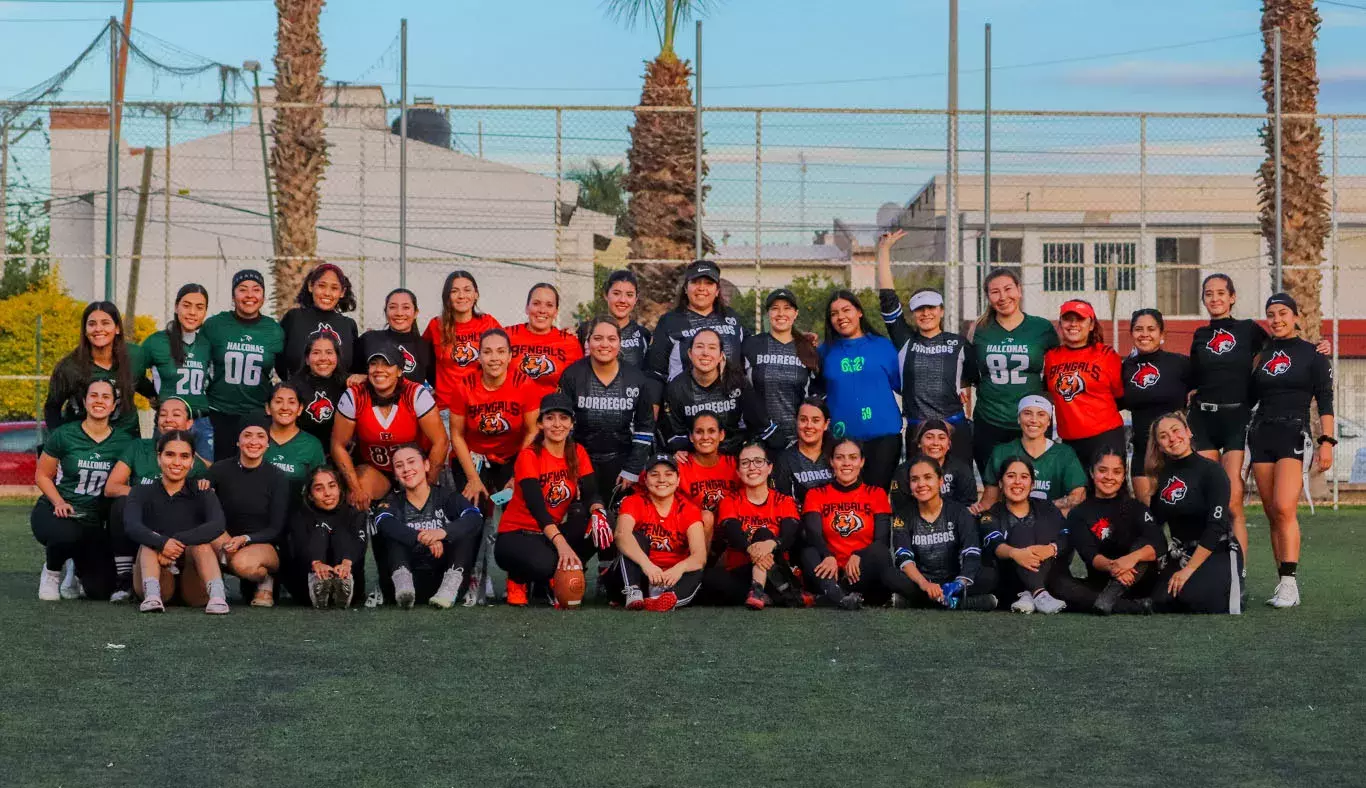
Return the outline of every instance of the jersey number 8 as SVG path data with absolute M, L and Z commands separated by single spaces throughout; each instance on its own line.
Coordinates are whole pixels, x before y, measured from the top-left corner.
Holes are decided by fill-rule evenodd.
M 369 445 L 370 463 L 373 467 L 381 468 L 390 466 L 390 451 L 389 447 L 380 445 Z
M 1020 385 L 1027 383 L 1026 374 L 1029 364 L 1029 356 L 1025 354 L 1010 354 L 990 353 L 985 356 L 985 362 L 989 372 L 990 383 L 1001 385 L 1011 384 Z

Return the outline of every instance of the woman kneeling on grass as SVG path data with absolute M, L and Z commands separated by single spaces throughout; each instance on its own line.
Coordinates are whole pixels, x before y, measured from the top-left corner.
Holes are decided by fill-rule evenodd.
M 365 558 L 367 541 L 366 514 L 353 508 L 346 499 L 344 483 L 338 471 L 328 464 L 313 470 L 308 477 L 303 503 L 294 513 L 291 537 L 297 561 L 306 568 L 308 596 L 314 607 L 320 609 L 328 607 L 347 608 L 357 591 L 364 597 Z
M 401 609 L 409 609 L 424 600 L 434 607 L 448 609 L 453 605 L 468 569 L 473 562 L 475 550 L 484 522 L 479 510 L 455 489 L 430 485 L 430 467 L 426 454 L 415 444 L 404 444 L 390 454 L 393 471 L 400 488 L 384 499 L 375 518 L 375 526 L 387 549 L 380 551 L 388 564 L 380 568 L 392 578 L 395 600 Z
M 657 454 L 646 464 L 644 491 L 626 498 L 621 504 L 617 521 L 616 539 L 620 556 L 620 598 L 626 610 L 669 611 L 692 602 L 699 590 L 707 557 L 707 542 L 700 509 L 678 493 L 679 474 L 676 457 L 668 454 Z
M 885 576 L 892 571 L 888 546 L 891 510 L 888 494 L 882 489 L 863 482 L 864 457 L 862 444 L 846 437 L 833 444 L 831 458 L 834 479 L 829 485 L 809 491 L 803 506 L 804 545 L 801 551 L 803 575 L 821 591 L 822 600 L 847 610 L 859 610 L 866 596 L 884 602 L 888 594 Z
M 181 595 L 186 604 L 197 606 L 204 603 L 206 614 L 225 614 L 229 612 L 219 561 L 212 542 L 224 531 L 225 518 L 217 496 L 212 490 L 202 490 L 187 478 L 195 462 L 194 439 L 188 431 L 175 430 L 162 434 L 157 443 L 160 478 L 156 483 L 135 487 L 128 497 L 124 512 L 124 527 L 128 537 L 139 544 L 134 582 L 142 594 L 141 612 L 164 612 L 164 599 L 174 595 L 176 574 L 181 576 Z M 199 596 L 200 581 L 206 597 Z
M 1034 466 L 1027 458 L 1018 456 L 1007 459 L 1001 466 L 999 485 L 1003 498 L 979 518 L 979 528 L 984 534 L 984 551 L 994 559 L 997 578 L 1002 597 L 1008 600 L 1011 594 L 1018 596 L 1009 609 L 1015 612 L 1053 614 L 1061 612 L 1067 605 L 1047 592 L 1046 582 L 1053 570 L 1059 552 L 1064 527 L 1062 515 L 1051 502 L 1031 497 L 1035 476 Z
M 209 470 L 209 478 L 224 510 L 226 528 L 213 543 L 226 569 L 243 581 L 242 594 L 255 607 L 270 607 L 274 605 L 274 576 L 280 569 L 280 557 L 275 544 L 284 532 L 289 509 L 289 482 L 286 473 L 266 460 L 270 444 L 271 418 L 263 414 L 242 416 L 242 427 L 237 437 L 237 456 L 215 463 Z M 220 449 L 232 437 L 220 432 L 216 437 Z
M 908 462 L 907 474 L 910 502 L 900 495 L 894 505 L 892 524 L 893 560 L 898 572 L 889 576 L 889 583 L 897 592 L 897 607 L 938 607 L 987 611 L 995 609 L 998 600 L 991 593 L 995 584 L 994 572 L 983 567 L 976 519 L 964 504 L 943 498 L 943 470 L 936 459 L 921 455 Z

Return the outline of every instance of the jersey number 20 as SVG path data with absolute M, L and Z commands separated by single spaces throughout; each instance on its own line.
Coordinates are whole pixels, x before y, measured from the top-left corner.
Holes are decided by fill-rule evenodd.
M 1019 385 L 1027 383 L 1026 374 L 1029 364 L 1029 356 L 1025 354 L 1010 354 L 990 353 L 984 358 L 989 371 L 990 382 L 998 385 L 1013 384 Z

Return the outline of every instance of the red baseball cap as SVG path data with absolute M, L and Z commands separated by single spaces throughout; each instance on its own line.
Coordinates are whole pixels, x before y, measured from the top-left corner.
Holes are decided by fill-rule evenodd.
M 1088 303 L 1082 300 L 1071 300 L 1064 303 L 1061 307 L 1059 313 L 1060 317 L 1064 316 L 1069 313 L 1074 313 L 1086 318 L 1096 319 L 1094 308 Z

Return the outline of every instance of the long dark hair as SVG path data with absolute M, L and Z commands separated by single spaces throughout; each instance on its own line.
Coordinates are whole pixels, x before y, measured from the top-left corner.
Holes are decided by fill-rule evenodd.
M 820 374 L 820 362 L 819 353 L 815 341 L 804 332 L 798 331 L 794 325 L 791 331 L 793 339 L 795 353 L 803 365 L 813 374 Z M 793 301 L 792 305 L 800 314 L 800 306 Z M 774 300 L 784 300 L 788 300 L 784 298 Z
M 711 333 L 716 337 L 721 349 L 721 357 L 719 361 L 719 381 L 728 390 L 742 387 L 746 382 L 744 372 L 739 366 L 731 363 L 725 352 L 724 342 L 718 331 L 709 327 L 698 330 L 693 336 L 689 343 L 688 348 L 689 354 L 698 336 L 703 333 Z M 695 376 L 696 368 L 689 362 L 689 373 Z
M 1109 445 L 1102 445 L 1088 461 L 1087 472 L 1087 478 L 1085 487 L 1087 498 L 1096 497 L 1096 491 L 1093 479 L 1094 470 L 1102 460 L 1112 457 L 1119 459 L 1122 468 L 1127 466 L 1126 458 L 1123 453 L 1113 446 Z M 1116 496 L 1117 500 L 1126 500 L 1131 497 L 1128 484 L 1122 484 Z
M 807 396 L 798 405 L 798 414 L 802 406 L 810 406 L 819 410 L 828 423 L 823 431 L 821 443 L 821 454 L 828 460 L 830 454 L 833 437 L 830 427 L 831 417 L 828 405 L 822 396 Z
M 348 491 L 344 477 L 338 472 L 334 466 L 329 463 L 314 468 L 307 476 L 302 493 L 305 503 L 311 508 L 319 512 L 328 512 L 340 510 L 349 506 L 347 497 Z M 340 491 L 339 501 L 335 509 L 327 510 L 320 508 L 311 493 L 311 488 L 319 474 L 325 474 L 331 476 L 336 482 Z
M 183 442 L 190 446 L 193 454 L 195 443 L 194 438 L 190 431 L 184 430 L 170 430 L 160 435 L 157 439 L 155 444 L 156 452 L 159 456 L 168 444 L 174 442 Z
M 841 300 L 849 301 L 860 313 L 859 323 L 861 332 L 865 336 L 878 335 L 867 318 L 866 311 L 857 296 L 849 289 L 838 289 L 827 300 L 824 307 L 825 329 L 825 341 L 829 342 L 845 338 L 836 331 L 830 316 L 830 310 L 836 301 Z
M 1218 279 L 1222 279 L 1226 284 L 1228 290 L 1231 295 L 1236 295 L 1236 288 L 1233 281 L 1230 276 L 1224 273 L 1215 272 L 1208 275 L 1202 280 L 1201 287 L 1201 294 L 1203 299 L 1203 291 L 1211 280 Z
M 1091 317 L 1092 326 L 1088 332 L 1087 343 L 1088 347 L 1104 343 L 1103 333 L 1101 321 L 1096 317 Z M 1069 299 L 1090 306 L 1090 302 L 1083 299 Z
M 689 303 L 687 295 L 687 281 L 680 282 L 679 289 L 675 304 L 672 311 L 683 313 L 689 307 Z M 717 281 L 717 294 L 711 311 L 716 314 L 724 313 L 728 308 L 721 283 Z
M 389 292 L 385 298 L 384 303 L 387 313 L 387 305 L 396 295 L 407 295 L 412 301 L 415 313 L 415 318 L 418 311 L 418 301 L 414 292 L 406 288 L 400 287 Z M 415 320 L 413 327 L 410 327 L 409 333 L 414 334 L 420 334 Z M 386 328 L 389 328 L 387 321 L 386 316 Z
M 357 307 L 357 302 L 352 284 L 341 268 L 331 263 L 322 263 L 313 268 L 305 278 L 296 299 L 297 303 L 301 306 L 309 308 L 316 307 L 310 288 L 326 273 L 330 271 L 337 276 L 343 291 L 333 311 L 340 313 L 354 311 Z
M 165 328 L 168 337 L 171 356 L 177 366 L 182 365 L 185 360 L 185 353 L 183 333 L 183 328 L 180 324 L 178 317 L 173 313 Z M 204 296 L 207 304 L 209 297 L 209 293 L 203 285 L 196 283 L 187 283 L 178 289 L 174 303 L 177 304 L 188 295 L 197 293 Z
M 1133 324 L 1140 318 L 1144 316 L 1152 317 L 1158 326 L 1160 331 L 1165 333 L 1165 322 L 1164 317 L 1158 308 L 1142 308 L 1132 312 L 1130 320 L 1130 329 L 1132 333 Z
M 546 282 L 539 282 L 532 285 L 529 289 L 527 294 L 526 303 L 529 307 L 534 292 L 541 289 L 547 289 L 554 293 L 556 302 L 557 309 L 561 302 L 561 295 L 559 289 L 553 284 Z
M 294 375 L 309 376 L 313 374 L 308 363 L 308 358 L 314 345 L 320 341 L 326 341 L 332 345 L 337 357 L 337 364 L 332 374 L 325 379 L 344 387 L 348 375 L 342 368 L 342 350 L 335 336 L 330 332 L 312 332 L 307 339 L 299 368 Z
M 93 350 L 85 326 L 90 316 L 97 311 L 106 313 L 111 317 L 117 329 L 111 349 L 116 400 L 119 408 L 133 401 L 134 383 L 122 317 L 116 305 L 108 301 L 93 301 L 83 311 L 80 323 L 80 337 L 78 345 L 54 367 L 52 378 L 54 389 L 68 398 L 74 397 L 81 400 L 75 412 L 84 414 L 83 396 L 93 377 Z
M 482 317 L 477 305 L 479 292 L 479 285 L 473 274 L 466 270 L 457 270 L 450 273 L 445 279 L 442 290 L 442 302 L 441 321 L 443 341 L 447 345 L 453 345 L 455 341 L 456 324 L 456 315 L 450 304 L 450 292 L 456 280 L 464 279 L 470 282 L 476 293 L 476 301 L 471 310 L 472 317 Z
M 582 341 L 586 349 L 588 340 L 592 335 L 598 325 L 609 325 L 618 335 L 620 340 L 620 326 L 617 325 L 615 318 L 608 315 L 597 315 L 585 324 L 586 331 L 583 336 Z M 616 359 L 620 361 L 620 354 Z M 591 354 L 588 354 L 590 357 L 591 364 Z
M 564 457 L 569 478 L 577 485 L 580 477 L 577 456 L 577 447 L 572 428 L 564 441 Z M 531 445 L 538 457 L 543 455 L 545 447 L 545 431 L 539 429 Z M 571 415 L 571 423 L 574 417 Z

